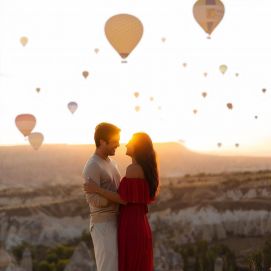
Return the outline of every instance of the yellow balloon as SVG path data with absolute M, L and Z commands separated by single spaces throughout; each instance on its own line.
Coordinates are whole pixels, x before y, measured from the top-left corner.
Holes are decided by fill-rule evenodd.
M 225 10 L 224 5 L 220 0 L 199 0 L 194 4 L 193 9 L 193 13 L 194 17 L 198 23 L 203 29 L 204 31 L 210 35 L 221 21 L 224 15 Z
M 26 45 L 28 42 L 28 38 L 24 36 L 25 37 L 22 37 L 21 36 L 20 41 L 23 46 L 27 46 Z
M 36 150 L 38 150 L 42 144 L 42 143 L 44 139 L 44 138 L 43 134 L 38 132 L 33 132 L 35 133 L 31 133 L 28 137 L 28 140 L 32 147 Z
M 225 65 L 221 65 L 220 64 L 219 69 L 222 74 L 226 74 L 225 73 L 227 70 L 227 66 Z
M 140 41 L 143 34 L 143 25 L 139 19 L 134 16 L 127 14 L 118 14 L 108 19 L 105 25 L 105 34 L 109 42 L 113 47 L 119 54 L 123 59 L 127 58 L 128 56 Z
M 139 112 L 140 110 L 140 106 L 135 106 L 135 108 L 134 108 L 136 112 Z

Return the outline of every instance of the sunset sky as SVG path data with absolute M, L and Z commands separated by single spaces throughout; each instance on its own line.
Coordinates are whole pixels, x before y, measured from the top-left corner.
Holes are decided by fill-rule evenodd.
M 194 19 L 192 9 L 195 1 L 189 0 L 48 0 L 0 0 L 0 145 L 28 144 L 15 125 L 14 119 L 18 114 L 27 113 L 35 115 L 37 124 L 33 131 L 42 132 L 44 136 L 44 144 L 58 143 L 77 144 L 93 143 L 93 132 L 96 124 L 102 121 L 112 122 L 122 128 L 121 142 L 126 142 L 135 131 L 147 131 L 156 142 L 181 142 L 192 150 L 228 154 L 271 155 L 271 38 L 270 34 L 271 18 L 271 0 L 223 0 L 225 7 L 224 18 L 211 35 L 211 39 L 207 39 L 207 35 Z M 141 41 L 127 59 L 128 63 L 121 63 L 121 58 L 108 42 L 104 33 L 104 24 L 110 17 L 120 13 L 127 13 L 138 17 L 145 28 Z M 72 115 L 66 106 L 71 100 L 78 103 L 78 110 Z M 228 69 L 224 75 L 218 70 L 221 64 L 227 65 Z M 28 42 L 25 47 L 19 42 L 22 36 L 28 36 Z M 85 79 L 81 74 L 86 70 L 90 75 Z M 229 110 L 225 104 L 233 103 L 233 109 Z M 135 112 L 135 106 L 140 106 L 140 112 Z M 134 92 L 139 92 L 139 98 L 134 97 Z M 202 92 L 207 92 L 207 96 L 203 99 Z M 95 48 L 99 48 L 99 52 L 95 53 Z M 40 88 L 40 92 L 36 93 L 36 88 Z M 221 141 L 221 147 L 216 146 Z

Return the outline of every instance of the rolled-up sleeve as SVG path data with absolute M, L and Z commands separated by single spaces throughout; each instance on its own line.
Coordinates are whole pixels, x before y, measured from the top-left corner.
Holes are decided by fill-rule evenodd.
M 88 163 L 90 164 L 86 164 L 82 174 L 85 181 L 86 182 L 90 181 L 90 180 L 95 182 L 96 183 L 100 186 L 100 168 L 98 164 L 96 163 Z M 109 201 L 103 197 L 95 193 L 89 194 L 90 193 L 86 193 L 86 201 L 94 207 L 99 208 L 107 207 L 109 205 Z

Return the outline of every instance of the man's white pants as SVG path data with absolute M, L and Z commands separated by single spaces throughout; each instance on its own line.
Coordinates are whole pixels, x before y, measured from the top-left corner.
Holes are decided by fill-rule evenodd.
M 97 268 L 97 271 L 118 271 L 118 253 L 117 230 L 117 221 L 107 221 L 109 222 L 97 223 L 90 225 L 90 231 L 94 246 L 94 250 Z

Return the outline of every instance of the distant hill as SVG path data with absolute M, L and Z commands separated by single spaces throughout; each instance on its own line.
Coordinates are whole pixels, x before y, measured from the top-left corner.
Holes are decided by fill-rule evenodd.
M 0 186 L 6 186 L 23 185 L 27 184 L 33 186 L 43 184 L 65 183 L 78 184 L 82 182 L 81 173 L 85 163 L 88 158 L 94 151 L 94 145 L 43 145 L 39 151 L 35 151 L 29 146 L 0 146 Z M 171 177 L 180 176 L 188 174 L 195 174 L 203 172 L 212 173 L 240 171 L 253 171 L 271 169 L 271 159 L 267 157 L 262 158 L 229 156 L 221 156 L 202 154 L 190 151 L 182 145 L 177 143 L 160 143 L 154 145 L 157 152 L 161 177 Z M 125 173 L 126 166 L 130 163 L 131 159 L 124 154 L 126 149 L 123 144 L 117 151 L 116 156 L 112 158 L 117 162 L 122 175 Z

